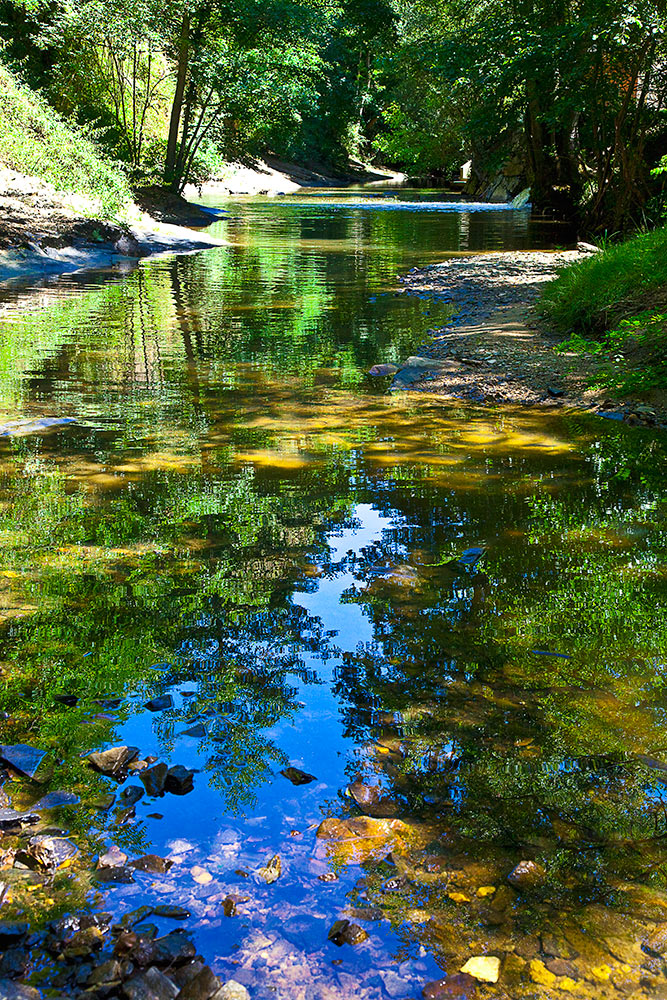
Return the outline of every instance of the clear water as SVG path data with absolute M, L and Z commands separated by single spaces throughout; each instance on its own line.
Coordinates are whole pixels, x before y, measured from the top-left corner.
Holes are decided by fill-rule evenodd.
M 48 790 L 75 789 L 83 801 L 48 816 L 81 847 L 76 864 L 44 880 L 4 866 L 12 891 L 10 910 L 37 921 L 84 905 L 120 914 L 148 902 L 185 905 L 196 946 L 220 976 L 246 983 L 252 998 L 418 998 L 425 982 L 456 973 L 472 955 L 502 959 L 499 985 L 479 988 L 487 996 L 660 996 L 665 963 L 640 945 L 667 916 L 663 809 L 665 613 L 664 443 L 585 416 L 465 408 L 424 395 L 388 394 L 386 381 L 367 377 L 368 366 L 413 354 L 430 326 L 447 319 L 451 305 L 403 295 L 395 276 L 451 253 L 558 245 L 563 235 L 508 209 L 440 211 L 443 193 L 399 190 L 232 199 L 228 217 L 211 228 L 229 245 L 193 255 L 146 261 L 129 274 L 87 274 L 2 293 L 0 407 L 4 418 L 75 417 L 76 424 L 0 439 L 0 657 L 4 684 L 0 743 L 26 742 L 49 750 L 54 773 L 39 789 L 18 780 L 4 784 L 14 805 L 27 805 Z M 119 743 L 196 771 L 192 793 L 139 800 L 133 817 L 95 809 L 94 797 L 119 787 L 85 767 L 85 752 Z M 136 874 L 134 884 L 96 887 L 91 865 L 111 843 L 132 857 L 151 852 L 174 861 L 166 874 Z M 335 946 L 326 935 L 338 918 L 351 919 L 370 935 L 362 944 Z M 536 886 L 517 893 L 506 876 L 524 859 L 544 868 Z M 473 570 L 447 565 L 469 547 L 484 547 L 484 558 Z M 282 875 L 270 885 L 255 873 L 278 853 Z M 297 787 L 279 772 L 291 765 L 316 778 Z M 174 706 L 152 713 L 142 705 L 159 694 L 171 694 Z M 571 968 L 550 972 L 555 938 Z M 236 916 L 223 914 L 228 895 L 238 895 Z M 73 708 L 54 700 L 63 693 L 80 696 Z M 205 735 L 184 735 L 199 722 Z

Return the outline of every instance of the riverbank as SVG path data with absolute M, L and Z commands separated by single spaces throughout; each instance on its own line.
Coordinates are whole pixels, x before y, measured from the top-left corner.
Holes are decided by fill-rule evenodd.
M 195 199 L 203 195 L 259 195 L 274 196 L 288 194 L 306 188 L 318 187 L 325 188 L 330 187 L 335 188 L 355 184 L 387 181 L 402 183 L 406 178 L 404 174 L 382 169 L 370 169 L 360 162 L 351 161 L 346 171 L 334 174 L 327 168 L 320 165 L 302 166 L 267 156 L 263 159 L 257 159 L 244 163 L 229 163 L 220 176 L 198 187 L 189 184 L 185 191 L 186 198 Z
M 558 252 L 503 252 L 453 258 L 440 264 L 415 269 L 399 279 L 406 294 L 452 304 L 453 317 L 445 326 L 428 330 L 429 338 L 417 355 L 409 359 L 395 371 L 392 388 L 424 391 L 476 403 L 584 409 L 628 423 L 667 426 L 667 402 L 659 395 L 642 393 L 630 399 L 611 396 L 608 390 L 591 388 L 604 362 L 599 356 L 555 349 L 564 339 L 536 312 L 536 303 L 543 289 L 565 266 L 587 258 L 593 251 L 585 248 Z
M 48 182 L 0 167 L 0 282 L 18 282 L 88 269 L 126 268 L 144 257 L 165 252 L 191 252 L 219 245 L 223 242 L 195 231 L 190 226 L 204 227 L 213 220 L 212 214 L 173 196 L 168 202 L 147 190 L 142 200 L 128 209 L 128 224 L 123 224 L 94 216 L 99 207 L 84 197 L 58 191 Z

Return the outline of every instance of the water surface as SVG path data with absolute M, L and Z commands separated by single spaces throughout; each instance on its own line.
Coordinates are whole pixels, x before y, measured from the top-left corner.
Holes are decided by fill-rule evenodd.
M 43 919 L 81 904 L 113 913 L 164 902 L 186 906 L 196 946 L 220 976 L 246 983 L 252 998 L 419 998 L 424 982 L 455 974 L 472 955 L 500 957 L 500 984 L 479 989 L 486 996 L 659 996 L 667 984 L 663 959 L 640 946 L 667 917 L 664 787 L 667 757 L 665 697 L 664 446 L 660 440 L 585 416 L 464 407 L 424 396 L 393 394 L 364 373 L 371 364 L 409 355 L 453 306 L 401 294 L 395 275 L 453 252 L 553 246 L 559 235 L 508 209 L 442 210 L 443 193 L 402 190 L 234 199 L 212 231 L 230 245 L 194 255 L 147 261 L 131 273 L 77 276 L 2 295 L 0 401 L 3 418 L 68 416 L 77 422 L 40 434 L 0 439 L 0 609 L 4 720 L 0 743 L 28 742 L 50 750 L 53 774 L 39 790 L 19 780 L 4 784 L 14 805 L 27 805 L 49 789 L 75 789 L 83 801 L 47 817 L 81 847 L 76 864 L 46 879 L 5 866 L 15 912 Z M 130 743 L 147 756 L 196 769 L 193 791 L 99 811 L 93 800 L 118 785 L 86 769 L 85 752 Z M 132 857 L 151 852 L 174 862 L 166 874 L 137 873 L 133 884 L 99 887 L 89 872 L 96 855 L 112 843 Z M 336 946 L 326 935 L 338 918 L 350 919 L 369 934 L 361 944 Z M 527 859 L 538 867 L 536 884 L 517 892 L 506 877 Z M 278 853 L 283 874 L 270 885 L 255 873 Z M 316 779 L 296 787 L 280 772 L 292 765 Z M 454 561 L 471 546 L 485 551 L 470 570 Z M 174 704 L 154 713 L 143 704 L 166 693 Z M 235 916 L 223 912 L 229 894 L 237 897 Z M 75 707 L 56 701 L 64 693 L 80 697 Z

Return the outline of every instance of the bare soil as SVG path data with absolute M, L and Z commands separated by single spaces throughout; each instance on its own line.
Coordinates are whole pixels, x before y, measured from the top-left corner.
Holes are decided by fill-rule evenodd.
M 560 268 L 587 255 L 588 251 L 573 250 L 557 252 L 503 252 L 453 258 L 440 264 L 415 269 L 400 279 L 406 293 L 450 302 L 457 312 L 446 326 L 428 331 L 429 338 L 416 358 L 411 358 L 396 376 L 393 388 L 406 388 L 479 403 L 586 409 L 633 424 L 667 426 L 667 400 L 659 393 L 622 400 L 610 398 L 609 392 L 590 388 L 601 363 L 598 356 L 556 352 L 556 346 L 564 338 L 550 329 L 534 308 L 543 285 L 556 277 Z

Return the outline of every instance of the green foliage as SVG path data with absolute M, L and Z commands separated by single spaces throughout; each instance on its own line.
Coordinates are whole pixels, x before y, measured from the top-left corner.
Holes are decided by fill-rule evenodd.
M 635 301 L 660 290 L 667 282 L 667 229 L 662 228 L 652 232 L 639 235 L 619 244 L 609 246 L 601 253 L 564 268 L 556 280 L 547 287 L 541 296 L 541 309 L 562 331 L 573 330 L 584 335 L 605 330 L 614 319 L 624 312 L 631 313 Z
M 602 355 L 605 360 L 590 383 L 593 387 L 608 388 L 624 396 L 632 392 L 664 387 L 667 383 L 667 316 L 648 311 L 631 318 L 622 320 L 617 328 L 607 332 L 598 340 L 588 340 L 575 333 L 559 346 L 559 350 Z
M 71 122 L 66 122 L 37 94 L 21 83 L 4 67 L 0 64 L 0 163 L 19 172 L 38 177 L 50 183 L 58 190 L 83 196 L 89 203 L 77 203 L 77 210 L 84 214 L 122 217 L 132 197 L 126 178 L 120 169 L 104 157 L 97 144 Z

